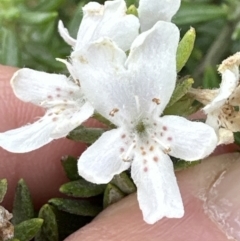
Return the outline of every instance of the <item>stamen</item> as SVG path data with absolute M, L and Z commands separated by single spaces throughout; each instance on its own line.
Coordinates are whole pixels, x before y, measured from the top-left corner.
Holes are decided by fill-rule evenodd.
M 122 157 L 123 161 L 128 162 L 132 161 L 132 158 L 129 158 L 130 154 L 134 148 L 135 144 L 136 143 L 132 143 L 125 154 L 122 155 Z
M 134 98 L 135 96 L 136 105 L 137 111 L 139 114 L 140 108 L 139 97 L 135 95 Z
M 120 110 L 118 108 L 114 108 L 114 109 L 110 111 L 109 115 L 113 117 L 114 117 L 115 113 L 116 113 Z
M 154 140 L 158 143 L 165 154 L 168 154 L 171 150 L 170 146 L 165 145 L 162 141 L 157 138 L 153 138 L 153 140 Z
M 157 104 L 158 105 L 161 103 L 159 98 L 153 98 L 152 101 L 153 102 Z

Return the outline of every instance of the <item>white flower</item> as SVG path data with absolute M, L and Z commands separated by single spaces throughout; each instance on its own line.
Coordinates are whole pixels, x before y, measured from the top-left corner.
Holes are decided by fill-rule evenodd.
M 139 3 L 138 13 L 141 26 L 141 31 L 145 31 L 151 28 L 156 22 L 160 20 L 165 21 L 171 21 L 172 18 L 178 10 L 180 6 L 181 2 L 181 0 L 140 0 Z
M 0 146 L 9 151 L 19 153 L 29 152 L 42 146 L 48 143 L 54 139 L 64 137 L 72 130 L 78 126 L 92 115 L 94 110 L 92 106 L 87 102 L 85 102 L 82 92 L 78 84 L 63 75 L 50 74 L 25 68 L 16 72 L 11 80 L 12 87 L 16 96 L 23 101 L 32 103 L 47 109 L 46 114 L 33 124 L 29 124 L 20 128 L 8 131 L 0 134 Z
M 222 76 L 222 81 L 219 89 L 215 90 L 191 90 L 192 94 L 202 103 L 206 105 L 203 110 L 207 116 L 206 123 L 214 128 L 219 137 L 219 144 L 226 144 L 234 142 L 233 132 L 240 131 L 240 112 L 234 107 L 239 107 L 240 99 L 240 91 L 239 82 L 240 74 L 239 76 L 240 53 L 237 53 L 224 60 L 218 69 Z
M 73 39 L 69 34 L 67 29 L 63 25 L 62 21 L 59 21 L 58 29 L 61 36 L 68 44 L 72 46 L 74 50 L 80 49 L 87 44 L 100 38 L 101 37 L 108 37 L 115 41 L 124 51 L 128 50 L 132 42 L 138 34 L 139 28 L 139 22 L 138 18 L 133 15 L 126 15 L 126 4 L 124 0 L 117 0 L 113 1 L 106 1 L 104 6 L 98 3 L 94 2 L 89 3 L 83 7 L 83 18 L 77 34 L 77 40 Z
M 79 174 L 89 181 L 96 183 L 108 183 L 114 176 L 131 167 L 131 175 L 137 186 L 139 205 L 143 212 L 144 220 L 151 224 L 164 217 L 182 217 L 184 213 L 181 197 L 174 173 L 172 161 L 167 154 L 191 161 L 202 158 L 210 154 L 216 146 L 217 138 L 213 129 L 205 124 L 191 122 L 181 117 L 173 116 L 159 117 L 167 104 L 175 87 L 176 77 L 176 51 L 179 39 L 179 31 L 174 24 L 166 22 L 158 22 L 152 29 L 139 35 L 132 44 L 129 57 L 109 39 L 104 38 L 92 44 L 87 48 L 73 53 L 72 58 L 73 65 L 77 71 L 84 92 L 90 102 L 98 112 L 117 126 L 118 128 L 104 133 L 98 140 L 83 153 L 79 160 L 78 165 Z

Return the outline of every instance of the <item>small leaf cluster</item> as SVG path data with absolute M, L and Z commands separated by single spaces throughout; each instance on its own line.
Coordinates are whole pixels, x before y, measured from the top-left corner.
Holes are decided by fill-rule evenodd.
M 19 180 L 16 188 L 13 206 L 11 223 L 9 222 L 11 229 L 7 225 L 7 227 L 0 228 L 0 239 L 1 237 L 1 231 L 11 230 L 12 234 L 11 239 L 2 239 L 0 240 L 23 241 L 29 241 L 34 239 L 36 241 L 57 241 L 62 240 L 80 228 L 88 223 L 105 208 L 121 199 L 127 195 L 136 191 L 136 188 L 128 173 L 125 172 L 115 176 L 109 184 L 103 185 L 91 184 L 78 175 L 77 170 L 77 159 L 66 155 L 61 161 L 69 182 L 64 184 L 60 187 L 59 191 L 67 196 L 66 198 L 53 198 L 48 201 L 48 203 L 42 206 L 38 213 L 35 212 L 30 192 L 27 185 L 23 179 Z M 5 179 L 0 180 L 0 202 L 2 201 L 7 191 L 7 180 Z M 13 225 L 14 227 L 14 234 L 13 231 Z

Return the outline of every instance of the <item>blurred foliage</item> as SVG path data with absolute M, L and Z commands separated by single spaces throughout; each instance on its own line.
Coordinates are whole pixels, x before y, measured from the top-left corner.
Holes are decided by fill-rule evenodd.
M 77 32 L 82 16 L 81 7 L 90 1 L 68 0 L 0 0 L 0 63 L 20 67 L 28 67 L 49 72 L 58 72 L 67 73 L 65 66 L 55 60 L 56 57 L 61 58 L 65 58 L 70 55 L 71 47 L 66 44 L 58 34 L 57 25 L 58 19 L 62 20 L 72 36 L 76 37 Z M 190 26 L 196 29 L 197 36 L 194 49 L 189 61 L 180 74 L 181 75 L 189 74 L 193 76 L 195 80 L 195 86 L 214 87 L 218 85 L 219 81 L 219 76 L 216 71 L 216 65 L 220 64 L 223 59 L 232 54 L 240 50 L 240 4 L 239 0 L 182 0 L 181 8 L 173 20 L 180 28 L 182 37 L 186 33 Z M 137 0 L 127 0 L 128 7 L 135 2 L 137 7 Z M 98 2 L 103 3 L 103 0 Z

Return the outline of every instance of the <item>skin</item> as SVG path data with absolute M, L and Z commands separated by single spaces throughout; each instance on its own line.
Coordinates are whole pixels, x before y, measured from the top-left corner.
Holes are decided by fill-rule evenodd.
M 200 197 L 208 196 L 213 185 L 223 171 L 230 170 L 232 165 L 236 165 L 235 159 L 240 159 L 238 153 L 219 156 L 210 157 L 201 164 L 187 170 L 177 172 L 177 177 L 180 189 L 182 194 L 185 207 L 185 216 L 181 219 L 169 219 L 165 218 L 153 225 L 146 224 L 142 219 L 142 215 L 139 209 L 135 194 L 131 195 L 108 208 L 103 212 L 91 223 L 69 237 L 66 241 L 72 241 L 83 240 L 87 241 L 96 240 L 127 240 L 131 241 L 138 240 L 160 240 L 171 241 L 175 240 L 194 241 L 202 240 L 211 241 L 213 240 L 224 241 L 228 240 L 224 232 L 227 233 L 225 229 L 220 230 L 218 221 L 210 219 L 209 208 L 206 208 L 207 201 Z M 12 205 L 14 189 L 19 178 L 24 178 L 32 193 L 34 204 L 38 208 L 50 198 L 59 196 L 58 188 L 62 184 L 67 181 L 60 163 L 61 156 L 68 154 L 68 155 L 79 156 L 86 147 L 82 144 L 63 139 L 53 141 L 53 142 L 35 151 L 24 154 L 18 154 L 10 153 L 0 148 L 0 178 L 7 178 L 9 185 L 8 193 L 4 201 L 3 205 L 10 210 Z M 15 97 L 10 86 L 9 81 L 16 69 L 11 67 L 0 66 L 0 132 L 19 127 L 27 123 L 33 122 L 35 118 L 42 115 L 43 111 L 41 108 L 22 102 Z M 240 201 L 236 201 L 234 208 L 240 208 Z M 232 169 L 240 171 L 240 164 Z M 89 125 L 95 126 L 96 123 L 90 121 Z M 226 152 L 226 147 L 219 152 Z M 237 148 L 231 147 L 231 151 Z M 203 191 L 200 196 L 199 190 Z M 226 182 L 224 185 L 229 188 Z M 232 175 L 230 171 L 228 175 Z

